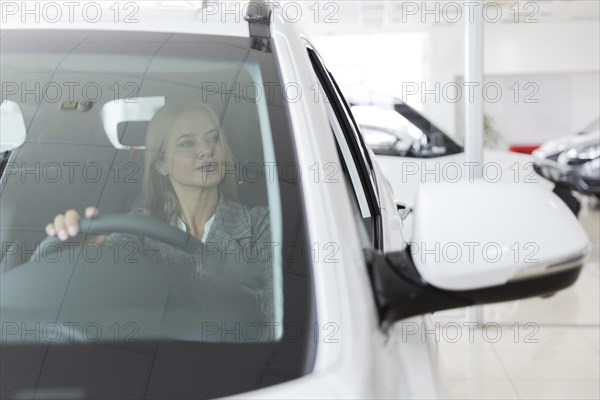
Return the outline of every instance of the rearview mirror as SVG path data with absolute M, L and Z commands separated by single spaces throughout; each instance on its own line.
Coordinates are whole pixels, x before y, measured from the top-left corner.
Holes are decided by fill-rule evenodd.
M 384 255 L 369 254 L 373 284 L 378 294 L 378 303 L 382 320 L 389 322 L 426 312 L 550 294 L 567 287 L 576 281 L 590 248 L 590 242 L 580 223 L 557 196 L 534 185 L 461 181 L 456 183 L 421 184 L 414 208 L 414 234 L 412 243 L 407 243 L 403 251 Z
M 124 122 L 133 122 L 150 121 L 158 110 L 165 105 L 165 97 L 159 96 L 154 97 L 146 97 L 119 99 L 104 104 L 101 111 L 101 117 L 105 132 L 109 140 L 115 149 L 145 150 L 145 146 L 141 145 L 134 146 L 130 146 L 122 144 L 119 139 L 118 128 L 119 123 Z

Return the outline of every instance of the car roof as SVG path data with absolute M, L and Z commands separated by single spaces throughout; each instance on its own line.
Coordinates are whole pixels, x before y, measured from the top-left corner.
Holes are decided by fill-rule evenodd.
M 69 6 L 64 6 L 59 2 L 51 2 L 55 8 L 51 8 L 42 2 L 36 2 L 26 6 L 21 3 L 13 3 L 16 8 L 3 10 L 2 30 L 38 29 L 86 30 L 170 32 L 245 37 L 250 37 L 249 24 L 244 17 L 248 10 L 252 10 L 251 1 L 242 1 L 230 3 L 222 3 L 214 1 L 165 1 L 161 2 L 119 2 L 117 7 L 114 2 L 86 2 L 75 2 Z M 83 10 L 89 7 L 86 17 Z

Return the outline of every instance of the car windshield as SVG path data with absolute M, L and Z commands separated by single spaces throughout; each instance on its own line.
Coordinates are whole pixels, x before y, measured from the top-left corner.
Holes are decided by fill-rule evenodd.
M 449 148 L 450 154 L 460 152 L 460 147 L 455 140 L 451 138 L 439 128 L 432 123 L 425 117 L 407 104 L 402 102 L 394 103 L 394 109 L 408 120 L 412 124 L 419 129 L 422 133 L 428 137 L 428 142 L 435 143 L 437 142 Z
M 462 148 L 453 140 L 422 115 L 403 102 L 397 101 L 392 104 L 370 105 L 356 105 L 351 108 L 357 123 L 360 125 L 367 144 L 377 155 L 399 155 L 407 157 L 413 157 L 424 158 L 455 154 L 462 152 Z
M 12 30 L 2 32 L 2 156 L 0 189 L 2 369 L 2 397 L 102 398 L 205 398 L 234 394 L 293 379 L 310 371 L 313 352 L 309 339 L 312 296 L 300 191 L 293 145 L 271 40 L 144 32 Z M 90 227 L 82 223 L 80 233 L 63 242 L 46 238 L 45 227 L 70 208 L 80 212 L 91 205 L 100 211 Z
M 410 144 L 419 142 L 424 134 L 414 125 L 402 115 L 391 109 L 386 109 L 375 106 L 359 106 L 352 106 L 352 113 L 356 120 L 361 126 L 377 128 L 378 127 L 384 128 L 388 131 L 393 133 L 399 140 Z

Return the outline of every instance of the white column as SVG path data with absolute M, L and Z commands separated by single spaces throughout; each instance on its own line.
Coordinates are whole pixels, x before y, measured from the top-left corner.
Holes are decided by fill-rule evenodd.
M 469 181 L 483 177 L 483 128 L 484 124 L 483 111 L 483 43 L 484 36 L 483 31 L 483 1 L 466 1 L 465 6 L 465 83 L 476 89 L 472 91 L 466 85 L 465 105 L 465 161 L 469 175 Z M 483 310 L 481 306 L 474 306 L 466 309 L 466 319 L 470 322 L 483 323 Z
M 465 161 L 467 166 L 476 165 L 468 168 L 470 180 L 482 177 L 483 165 L 483 128 L 484 124 L 483 115 L 483 1 L 464 1 L 465 11 L 465 102 Z

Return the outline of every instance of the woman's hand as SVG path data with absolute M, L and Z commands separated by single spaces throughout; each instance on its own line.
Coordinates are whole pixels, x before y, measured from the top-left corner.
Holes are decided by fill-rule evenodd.
M 80 215 L 76 210 L 72 209 L 62 214 L 60 214 L 55 217 L 53 223 L 48 224 L 45 229 L 48 236 L 57 236 L 60 240 L 64 241 L 71 237 L 76 236 L 79 232 L 79 225 Z M 98 215 L 99 211 L 96 207 L 87 207 L 85 210 L 85 218 L 92 218 Z

